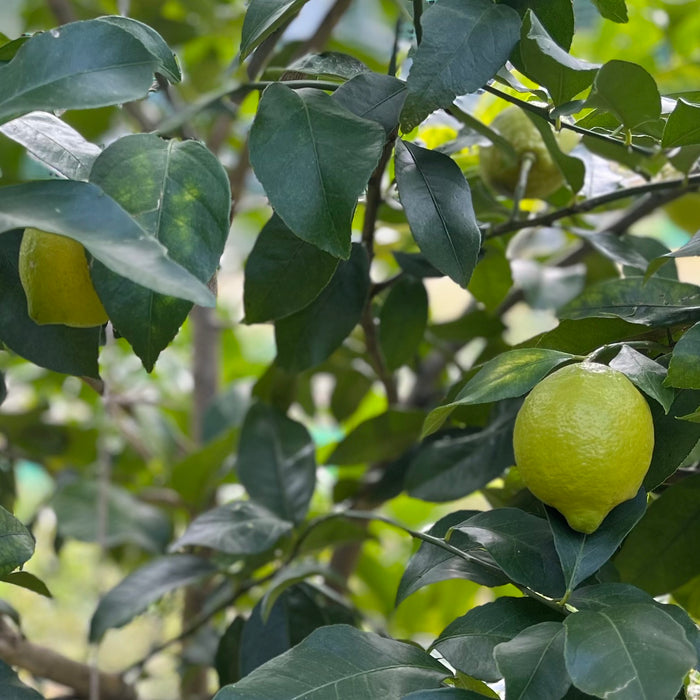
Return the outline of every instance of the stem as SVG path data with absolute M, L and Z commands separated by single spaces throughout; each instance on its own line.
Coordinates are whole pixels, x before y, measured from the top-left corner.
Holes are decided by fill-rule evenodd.
M 420 45 L 422 38 L 422 28 L 421 21 L 423 9 L 423 0 L 413 0 L 413 20 L 416 39 L 417 44 Z
M 521 163 L 517 182 L 513 196 L 513 208 L 511 220 L 518 220 L 522 218 L 522 213 L 520 210 L 520 202 L 525 197 L 528 183 L 528 179 L 536 160 L 534 154 L 528 152 L 523 155 Z

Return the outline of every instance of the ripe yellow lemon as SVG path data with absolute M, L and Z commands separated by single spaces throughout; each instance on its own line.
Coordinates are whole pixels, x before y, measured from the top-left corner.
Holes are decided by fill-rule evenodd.
M 531 198 L 542 198 L 551 194 L 564 184 L 563 174 L 552 158 L 539 132 L 521 108 L 512 106 L 505 109 L 496 116 L 490 126 L 508 141 L 513 147 L 518 157 L 516 165 L 511 163 L 501 149 L 495 146 L 480 147 L 479 160 L 482 177 L 493 189 L 508 196 L 512 196 L 516 188 L 523 159 L 528 153 L 534 160 L 528 179 L 525 196 Z M 577 137 L 571 138 L 567 132 L 562 132 L 555 137 L 563 151 L 569 151 L 575 144 Z
M 516 462 L 524 482 L 537 498 L 560 511 L 574 530 L 592 534 L 615 506 L 635 496 L 649 467 L 654 444 L 654 426 L 647 402 L 624 374 L 605 365 L 589 362 L 565 366 L 539 382 L 526 398 L 516 418 L 513 441 Z
M 91 281 L 87 260 L 83 246 L 71 238 L 27 227 L 23 235 L 20 247 L 19 262 L 20 279 L 27 298 L 29 316 L 38 324 L 62 324 L 75 327 L 89 327 L 101 325 L 107 321 L 108 317 Z

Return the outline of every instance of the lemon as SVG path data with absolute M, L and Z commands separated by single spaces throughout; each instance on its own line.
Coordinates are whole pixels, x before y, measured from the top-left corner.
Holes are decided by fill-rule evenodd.
M 664 210 L 671 220 L 679 227 L 692 234 L 696 233 L 700 228 L 700 192 L 692 192 L 676 199 L 664 206 Z
M 38 324 L 61 324 L 77 327 L 88 327 L 101 325 L 108 320 L 107 314 L 95 290 L 90 277 L 88 263 L 83 246 L 71 238 L 27 227 L 22 238 L 19 257 L 19 274 L 27 299 L 29 316 Z
M 592 534 L 615 506 L 635 496 L 649 467 L 654 444 L 654 429 L 650 410 L 644 398 L 624 374 L 605 365 L 585 361 L 559 369 L 537 384 L 525 400 L 516 418 L 513 441 L 516 462 L 526 486 L 537 498 L 560 511 L 574 530 Z
M 516 188 L 523 159 L 528 154 L 533 160 L 524 195 L 530 198 L 543 198 L 551 194 L 564 184 L 564 177 L 548 150 L 540 133 L 523 111 L 515 106 L 510 106 L 499 113 L 491 123 L 491 127 L 507 140 L 513 147 L 518 157 L 518 162 L 513 165 L 502 150 L 495 146 L 481 147 L 479 153 L 480 168 L 483 179 L 495 190 L 505 195 L 512 196 Z M 571 150 L 577 141 L 577 137 L 571 138 L 568 133 L 562 132 L 555 137 L 563 151 Z

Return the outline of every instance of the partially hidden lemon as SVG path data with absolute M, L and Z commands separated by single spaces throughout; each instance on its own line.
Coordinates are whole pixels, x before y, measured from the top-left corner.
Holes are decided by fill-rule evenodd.
M 482 177 L 493 189 L 508 196 L 512 196 L 515 191 L 524 157 L 529 154 L 533 160 L 524 195 L 529 198 L 543 198 L 551 194 L 564 184 L 563 174 L 553 159 L 540 133 L 521 108 L 510 106 L 499 113 L 494 119 L 490 126 L 508 141 L 513 147 L 518 157 L 517 163 L 511 163 L 503 151 L 496 146 L 487 146 L 479 148 L 479 161 Z M 575 134 L 572 139 L 567 132 L 562 132 L 555 137 L 561 148 L 566 152 L 572 148 L 578 140 Z
M 593 533 L 615 506 L 635 496 L 650 465 L 654 442 L 654 426 L 647 402 L 624 374 L 605 365 L 589 362 L 564 366 L 537 384 L 525 400 L 516 418 L 513 441 L 516 464 L 527 487 L 537 498 L 560 511 L 572 528 L 583 533 Z
M 29 316 L 38 324 L 62 324 L 75 327 L 89 327 L 101 325 L 108 320 L 107 314 L 96 292 L 91 280 L 85 250 L 81 244 L 71 238 L 27 227 L 22 238 L 19 257 L 19 276 L 27 298 Z

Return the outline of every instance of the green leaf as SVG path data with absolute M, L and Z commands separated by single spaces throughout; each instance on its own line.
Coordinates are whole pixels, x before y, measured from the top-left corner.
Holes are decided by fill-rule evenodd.
M 25 571 L 17 571 L 3 576 L 2 581 L 28 590 L 48 598 L 53 597 L 45 583 L 35 575 Z
M 18 260 L 22 231 L 11 231 L 0 236 L 0 315 L 0 340 L 16 354 L 38 365 L 58 372 L 95 378 L 99 377 L 98 356 L 101 328 L 74 328 L 58 324 L 38 325 L 29 317 L 26 297 L 19 277 Z
M 448 155 L 422 148 L 412 143 L 400 140 L 396 144 L 396 177 L 399 194 L 414 238 L 428 261 L 462 287 L 466 287 L 477 262 L 481 241 L 481 234 L 474 214 L 469 186 L 457 164 Z
M 63 180 L 46 180 L 0 188 L 0 233 L 17 228 L 32 227 L 70 237 L 83 244 L 90 254 L 115 273 L 152 290 L 192 301 L 204 306 L 214 306 L 214 297 L 206 286 L 184 268 L 169 258 L 166 249 L 143 229 L 118 203 L 97 186 L 91 183 Z
M 215 695 L 215 700 L 252 700 L 256 698 L 274 698 L 281 700 L 320 697 L 331 688 L 333 693 L 344 700 L 365 700 L 369 697 L 381 697 L 387 700 L 398 700 L 411 691 L 427 688 L 436 688 L 449 673 L 446 668 L 418 647 L 344 625 L 330 625 L 316 630 L 298 645 L 260 667 L 237 683 L 222 689 Z
M 403 696 L 402 700 L 484 700 L 485 697 L 492 697 L 486 696 L 478 692 L 459 688 L 446 687 L 432 690 L 421 690 L 413 692 Z
M 522 700 L 561 700 L 571 684 L 564 660 L 564 650 L 565 634 L 561 622 L 542 622 L 524 630 L 511 640 L 497 645 L 493 653 L 499 670 L 505 680 L 507 697 L 516 697 Z
M 189 546 L 202 546 L 234 556 L 243 556 L 262 553 L 267 551 L 294 528 L 291 522 L 279 518 L 265 508 L 251 501 L 235 501 L 206 511 L 195 518 L 180 537 L 170 547 L 170 552 Z
M 34 110 L 46 110 L 85 109 L 124 103 L 145 97 L 151 88 L 155 72 L 159 72 L 172 78 L 172 56 L 160 37 L 152 30 L 132 20 L 121 18 L 115 22 L 104 18 L 68 24 L 50 31 L 36 34 L 23 44 L 9 63 L 0 66 L 0 123 Z M 166 50 L 170 58 L 167 66 L 163 60 Z M 149 36 L 149 45 L 145 46 L 141 38 Z
M 662 140 L 662 146 L 665 148 L 674 148 L 682 146 L 700 144 L 700 105 L 687 102 L 679 98 L 674 109 L 669 116 L 664 129 Z
M 264 91 L 250 134 L 250 159 L 254 170 L 276 212 L 294 234 L 336 257 L 348 258 L 350 254 L 351 222 L 357 200 L 378 162 L 384 146 L 385 131 L 375 122 L 357 117 L 320 90 L 312 89 L 293 90 L 281 84 L 273 84 Z
M 136 545 L 151 553 L 157 553 L 164 550 L 172 535 L 172 528 L 169 518 L 155 506 L 140 501 L 124 488 L 114 484 L 108 484 L 105 495 L 108 507 L 106 529 L 103 540 L 106 547 L 114 547 L 129 543 Z M 88 542 L 97 542 L 100 538 L 98 531 L 98 512 L 102 486 L 97 481 L 76 480 L 67 482 L 59 486 L 51 501 L 51 506 L 57 515 L 59 535 L 65 538 L 72 538 Z
M 568 51 L 570 47 L 574 33 L 574 12 L 571 0 L 497 0 L 502 3 L 512 7 L 523 17 L 530 11 L 535 14 L 548 33 L 556 42 L 559 46 Z
M 488 555 L 484 557 L 484 564 L 477 559 L 468 560 L 452 553 L 436 545 L 423 541 L 408 563 L 400 581 L 396 597 L 397 606 L 411 594 L 430 584 L 451 579 L 467 579 L 488 587 L 503 585 L 509 581 L 498 569 Z M 439 520 L 427 531 L 431 536 L 443 538 L 451 528 L 467 520 L 479 512 L 461 510 L 450 513 Z M 460 533 L 453 533 L 453 545 L 457 540 Z M 483 554 L 479 553 L 479 559 Z
M 1 371 L 0 374 L 0 404 L 2 404 L 7 396 L 7 390 L 4 375 Z M 2 295 L 1 291 L 0 295 Z
M 455 528 L 474 542 L 478 543 L 490 554 L 501 569 L 515 582 L 551 597 L 561 597 L 565 588 L 564 579 L 550 528 L 547 521 L 516 508 L 500 508 L 478 514 Z
M 193 584 L 211 576 L 217 571 L 216 566 L 209 560 L 193 555 L 180 554 L 161 557 L 152 560 L 126 577 L 101 599 L 91 619 L 89 641 L 98 642 L 109 629 L 122 627 L 166 594 L 179 588 Z
M 292 420 L 276 409 L 257 402 L 250 408 L 242 426 L 236 467 L 239 479 L 251 498 L 284 520 L 299 523 L 305 516 L 314 490 L 316 478 L 316 467 L 314 445 L 308 432 L 302 424 Z
M 291 372 L 299 372 L 319 364 L 329 357 L 343 342 L 356 325 L 360 322 L 369 290 L 369 263 L 366 251 L 360 244 L 354 244 L 350 260 L 340 262 L 330 282 L 313 302 L 303 309 L 275 323 L 275 336 L 277 347 L 277 365 Z
M 43 697 L 35 690 L 30 688 L 20 681 L 17 675 L 10 666 L 0 660 L 0 694 L 4 700 L 43 700 Z
M 640 589 L 627 583 L 609 582 L 610 583 L 594 584 L 585 586 L 574 591 L 569 599 L 569 603 L 578 610 L 603 611 L 619 607 L 623 605 L 653 603 L 653 597 Z
M 330 408 L 332 414 L 338 422 L 343 422 L 352 416 L 373 385 L 373 380 L 364 372 L 350 367 L 337 374 L 335 387 L 331 396 Z
M 505 596 L 497 599 L 493 602 L 475 607 L 456 619 L 443 631 L 432 645 L 430 649 L 436 649 L 451 665 L 470 676 L 490 682 L 498 681 L 502 676 L 494 658 L 494 650 L 498 645 L 511 640 L 529 627 L 545 622 L 559 624 L 564 616 L 528 597 L 517 598 Z
M 598 10 L 602 17 L 617 23 L 628 23 L 628 14 L 625 0 L 592 0 L 592 2 Z
M 661 115 L 661 101 L 658 89 L 652 76 L 643 68 L 637 64 L 618 60 L 611 60 L 601 67 L 594 81 L 592 90 L 586 102 L 586 107 L 597 107 L 614 115 L 629 130 L 658 119 Z
M 397 457 L 417 441 L 424 418 L 424 412 L 417 410 L 391 409 L 386 412 L 362 422 L 344 438 L 326 460 L 329 464 L 340 465 L 348 465 L 371 462 L 386 461 Z
M 348 81 L 362 74 L 371 72 L 366 64 L 360 60 L 348 54 L 335 51 L 325 51 L 319 54 L 308 54 L 294 61 L 287 67 L 288 71 L 310 76 L 338 78 Z
M 245 622 L 245 619 L 239 615 L 233 619 L 219 640 L 214 661 L 214 665 L 218 675 L 219 685 L 222 686 L 239 680 L 241 676 L 240 667 L 240 658 L 241 637 Z
M 293 234 L 277 215 L 273 215 L 260 232 L 245 265 L 244 302 L 246 323 L 258 323 L 282 318 L 303 309 L 317 297 L 330 280 L 338 264 L 337 259 Z
M 689 423 L 679 419 L 696 410 L 700 403 L 700 391 L 694 390 L 680 390 L 668 413 L 664 413 L 655 403 L 651 405 L 652 415 L 654 422 L 655 441 L 651 464 L 644 481 L 644 486 L 649 492 L 661 484 L 680 467 L 691 452 L 700 438 L 700 425 Z
M 675 392 L 664 384 L 667 374 L 666 368 L 625 344 L 616 357 L 611 360 L 609 366 L 622 372 L 643 392 L 655 400 L 663 407 L 667 414 L 675 398 Z
M 506 5 L 495 5 L 489 0 L 471 0 L 468 4 L 458 0 L 443 0 L 428 6 L 421 19 L 422 41 L 415 53 L 407 82 L 409 92 L 401 117 L 403 130 L 407 132 L 416 126 L 433 110 L 450 105 L 457 95 L 475 92 L 491 79 L 506 62 L 511 51 L 519 39 L 520 18 L 517 12 Z
M 98 146 L 84 139 L 81 134 L 53 114 L 36 111 L 1 125 L 0 132 L 21 145 L 38 160 L 63 177 L 75 180 L 87 180 L 94 160 L 102 152 Z
M 631 322 L 652 326 L 665 326 L 698 321 L 700 317 L 700 287 L 663 278 L 652 278 L 646 281 L 641 277 L 628 277 L 630 278 L 606 280 L 587 288 L 581 295 L 564 306 L 560 311 L 560 317 L 566 319 L 578 319 L 592 317 L 619 317 Z
M 575 234 L 582 238 L 598 251 L 613 262 L 623 265 L 635 268 L 642 272 L 646 271 L 648 265 L 648 261 L 636 248 L 633 244 L 631 237 L 626 236 L 622 237 L 613 233 L 603 231 L 601 232 L 593 232 L 577 230 Z
M 408 363 L 415 357 L 424 334 L 428 319 L 428 295 L 421 280 L 410 277 L 401 277 L 391 288 L 382 306 L 380 314 L 379 339 L 380 348 L 388 369 L 392 371 Z
M 652 275 L 672 258 L 700 256 L 700 233 L 698 231 L 688 243 L 674 251 L 669 252 L 657 258 L 650 263 L 648 269 L 647 274 L 648 278 Z
M 505 250 L 501 241 L 492 240 L 484 243 L 480 252 L 480 259 L 472 275 L 469 285 L 469 291 L 483 306 L 487 312 L 497 312 L 500 305 L 505 299 L 511 290 L 513 283 L 511 264 L 505 254 Z
M 162 139 L 152 134 L 136 134 L 121 138 L 108 147 L 95 161 L 89 178 L 125 209 L 152 238 L 167 248 L 169 256 L 205 285 L 216 271 L 228 234 L 231 197 L 228 177 L 218 160 L 203 144 L 192 140 L 181 142 Z M 159 354 L 173 339 L 193 305 L 187 301 L 157 294 L 139 284 L 129 283 L 103 265 L 94 264 L 91 274 L 96 289 L 115 328 L 128 340 L 148 371 L 152 369 Z
M 534 13 L 530 9 L 526 14 L 521 29 L 521 36 L 519 48 L 524 74 L 547 88 L 555 105 L 559 105 L 572 99 L 592 83 L 599 66 L 574 58 L 556 43 Z
M 35 545 L 34 538 L 23 524 L 4 508 L 0 507 L 0 577 L 3 577 L 22 565 L 33 556 Z
M 243 24 L 240 49 L 241 58 L 244 58 L 266 38 L 298 13 L 307 0 L 251 0 L 245 15 Z
M 687 330 L 674 347 L 668 371 L 668 384 L 674 387 L 692 389 L 700 389 L 700 321 Z
M 587 578 L 596 572 L 616 551 L 622 541 L 642 517 L 646 509 L 646 492 L 641 488 L 636 497 L 620 504 L 608 514 L 599 528 L 593 533 L 588 535 L 572 530 L 561 515 L 555 510 L 547 508 L 546 512 L 563 572 L 567 590 L 571 591 Z
M 538 348 L 524 348 L 501 353 L 484 364 L 456 396 L 454 400 L 431 411 L 426 420 L 423 432 L 424 436 L 435 432 L 454 409 L 459 406 L 493 402 L 524 395 L 545 377 L 548 373 L 561 364 L 574 358 L 571 354 L 557 351 Z
M 571 615 L 565 620 L 566 634 L 565 656 L 567 668 L 575 686 L 589 694 L 622 700 L 673 698 L 681 686 L 685 675 L 695 663 L 696 655 L 694 648 L 687 640 L 682 627 L 664 612 L 653 605 L 645 604 L 629 604 L 599 612 L 583 611 Z
M 650 504 L 646 514 L 626 540 L 620 554 L 613 560 L 624 581 L 634 584 L 655 595 L 669 592 L 679 587 L 700 573 L 700 561 L 696 554 L 700 549 L 700 475 L 696 474 L 686 478 L 671 486 Z

